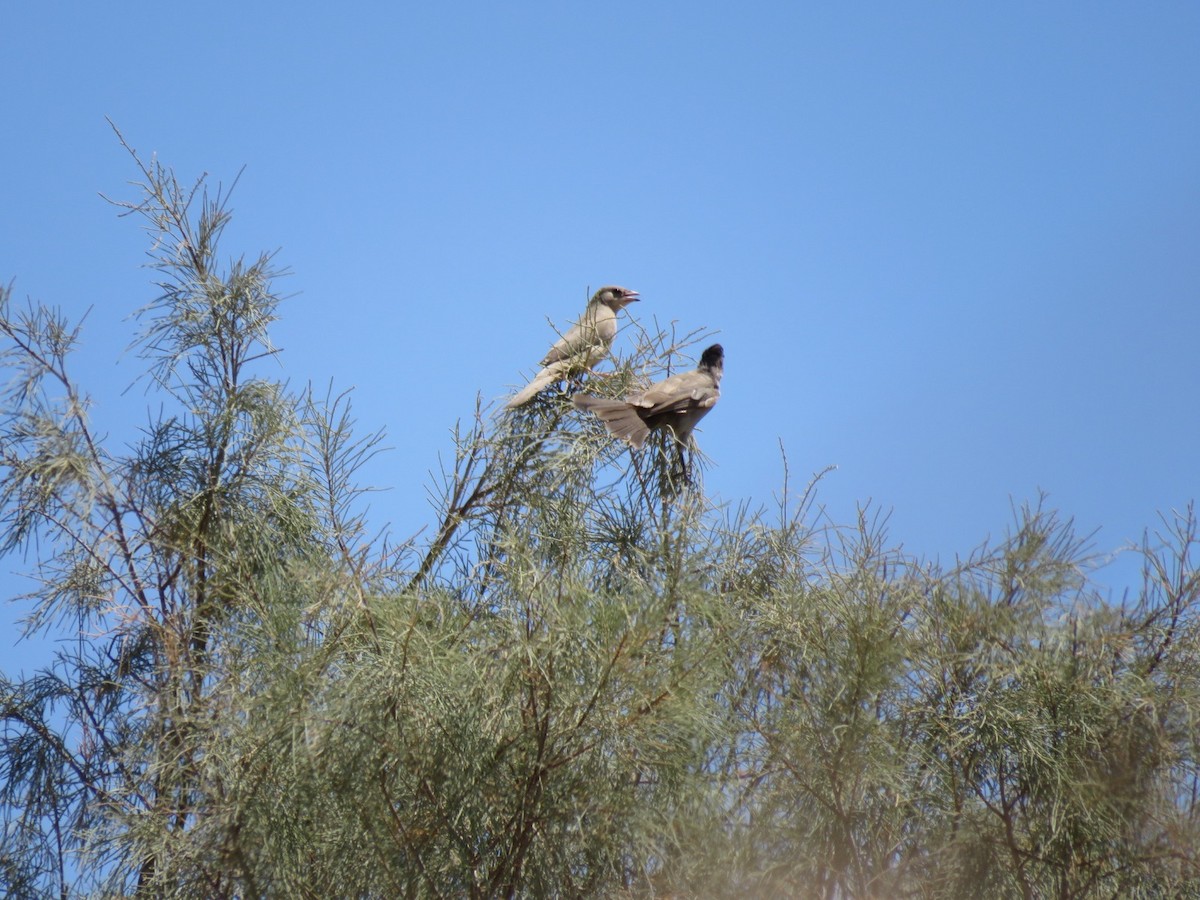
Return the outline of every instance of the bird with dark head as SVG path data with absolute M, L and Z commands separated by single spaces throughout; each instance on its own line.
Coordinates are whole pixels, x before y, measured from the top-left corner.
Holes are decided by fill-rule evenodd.
M 720 396 L 719 384 L 723 376 L 724 351 L 719 343 L 705 349 L 695 370 L 670 377 L 652 385 L 646 391 L 630 393 L 622 400 L 600 398 L 587 394 L 578 394 L 573 397 L 573 404 L 581 410 L 595 414 L 615 438 L 626 441 L 635 449 L 641 449 L 652 430 L 663 428 L 669 429 L 681 448 L 685 446 L 696 424 L 715 406 Z
M 542 368 L 527 385 L 507 402 L 505 409 L 514 409 L 525 404 L 551 383 L 588 371 L 609 352 L 617 331 L 617 313 L 627 305 L 640 299 L 637 291 L 612 285 L 602 287 L 593 295 L 580 319 L 550 349 L 540 362 Z

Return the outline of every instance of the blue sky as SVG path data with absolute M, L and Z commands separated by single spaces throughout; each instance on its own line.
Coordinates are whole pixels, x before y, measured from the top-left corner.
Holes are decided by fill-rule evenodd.
M 198 5 L 11 4 L 0 16 L 0 97 L 0 281 L 15 280 L 15 292 L 89 317 L 75 373 L 94 395 L 97 423 L 118 437 L 145 417 L 146 397 L 122 391 L 138 373 L 127 315 L 154 296 L 143 262 L 147 238 L 97 195 L 132 198 L 135 171 L 104 120 L 108 115 L 143 155 L 154 153 L 186 180 L 202 172 L 227 185 L 243 166 L 226 253 L 278 248 L 290 294 L 274 337 L 284 351 L 279 377 L 352 388 L 362 431 L 387 428 L 393 451 L 371 463 L 372 521 L 406 537 L 430 519 L 424 491 L 456 418 L 470 416 L 476 392 L 495 400 L 520 381 L 553 338 L 546 317 L 565 325 L 581 309 L 588 287 L 617 282 L 642 292 L 636 316 L 718 330 L 728 356 L 722 403 L 702 424 L 699 440 L 714 463 L 705 485 L 717 499 L 769 503 L 781 484 L 780 440 L 787 449 L 794 485 L 831 464 L 818 496 L 836 522 L 851 522 L 858 502 L 891 510 L 890 534 L 913 553 L 947 558 L 1005 530 L 1012 504 L 1035 499 L 1040 489 L 1105 551 L 1115 550 L 1200 493 L 1197 337 L 1200 330 L 1200 7 L 1193 3 L 819 4 L 612 3 L 274 4 L 216 2 Z M 1 639 L 0 657 L 11 670 L 29 664 L 39 646 Z M 1117 564 L 1104 577 L 1119 591 L 1134 572 Z M 0 577 L 10 579 L 22 560 L 0 560 Z M 0 610 L 0 629 L 22 611 Z

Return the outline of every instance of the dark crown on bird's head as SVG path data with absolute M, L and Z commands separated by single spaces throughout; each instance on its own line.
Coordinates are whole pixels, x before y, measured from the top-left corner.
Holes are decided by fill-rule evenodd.
M 724 351 L 722 345 L 718 344 L 714 344 L 707 348 L 703 353 L 700 360 L 699 368 L 711 369 L 714 368 L 723 368 Z

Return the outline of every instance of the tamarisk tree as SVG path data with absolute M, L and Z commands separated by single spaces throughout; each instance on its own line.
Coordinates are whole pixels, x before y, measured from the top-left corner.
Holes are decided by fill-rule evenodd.
M 77 327 L 44 306 L 0 300 L 6 386 L 0 414 L 0 549 L 30 560 L 36 587 L 25 602 L 28 630 L 64 634 L 54 663 L 28 677 L 0 681 L 0 888 L 7 896 L 292 897 L 375 896 L 1043 897 L 1176 896 L 1200 891 L 1200 656 L 1200 578 L 1193 507 L 1172 513 L 1140 550 L 1145 576 L 1126 601 L 1114 604 L 1091 583 L 1087 542 L 1042 503 L 1017 509 L 1008 537 L 941 567 L 891 547 L 881 518 L 867 510 L 846 527 L 827 521 L 814 502 L 816 481 L 795 494 L 786 474 L 775 508 L 715 505 L 704 493 L 702 455 L 684 476 L 667 435 L 633 455 L 570 405 L 571 383 L 511 413 L 481 406 L 453 431 L 426 537 L 393 544 L 367 529 L 356 472 L 382 445 L 379 431 L 357 438 L 346 396 L 295 391 L 263 375 L 280 302 L 271 254 L 222 265 L 217 248 L 230 217 L 227 192 L 180 184 L 169 170 L 134 156 L 142 196 L 120 207 L 149 229 L 157 298 L 140 313 L 137 346 L 155 411 L 137 438 L 118 447 L 93 429 L 91 398 L 70 374 Z M 684 366 L 704 334 L 630 329 L 635 347 L 591 393 L 616 397 Z

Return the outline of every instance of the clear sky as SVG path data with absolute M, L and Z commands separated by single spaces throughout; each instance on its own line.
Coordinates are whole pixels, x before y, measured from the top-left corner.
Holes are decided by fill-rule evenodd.
M 152 298 L 143 234 L 97 195 L 132 198 L 135 170 L 104 120 L 110 116 L 133 146 L 190 178 L 204 171 L 227 185 L 243 166 L 226 253 L 275 249 L 292 272 L 275 341 L 284 349 L 280 377 L 353 388 L 362 431 L 387 428 L 394 450 L 371 464 L 372 520 L 403 538 L 431 519 L 424 491 L 455 419 L 471 415 L 475 393 L 500 399 L 530 371 L 553 337 L 546 317 L 568 325 L 593 287 L 614 282 L 642 292 L 635 316 L 718 330 L 727 354 L 723 398 L 697 436 L 714 463 L 705 486 L 719 500 L 770 503 L 781 482 L 780 440 L 797 486 L 830 464 L 819 495 L 835 522 L 849 522 L 861 501 L 892 511 L 890 534 L 912 552 L 945 559 L 1005 530 L 1012 504 L 1035 499 L 1039 490 L 1110 552 L 1200 494 L 1200 5 L 1193 2 L 1099 3 L 414 3 L 195 4 L 8 3 L 0 16 L 0 279 L 25 296 L 89 317 L 76 373 L 94 395 L 97 422 L 117 436 L 147 415 L 141 390 L 120 396 L 140 368 L 124 351 L 133 330 L 127 314 Z M 0 610 L 0 663 L 14 671 L 38 648 L 13 648 L 13 606 Z M 1118 565 L 1106 576 L 1119 591 L 1133 574 Z M 4 559 L 0 578 L 23 566 Z

